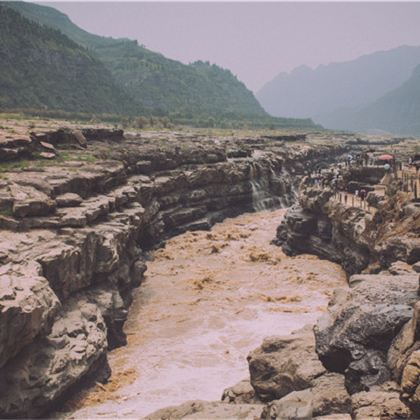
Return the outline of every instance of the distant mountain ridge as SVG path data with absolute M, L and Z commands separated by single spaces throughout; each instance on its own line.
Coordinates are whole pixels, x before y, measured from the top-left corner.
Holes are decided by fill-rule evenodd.
M 367 130 L 378 129 L 406 135 L 420 135 L 420 64 L 414 70 L 410 78 L 397 88 L 389 92 L 380 98 L 366 106 L 355 110 L 340 110 L 336 112 L 335 119 L 335 124 L 339 126 L 354 130 Z
M 374 102 L 391 91 L 398 88 L 409 79 L 413 71 L 420 63 L 420 47 L 412 46 L 403 46 L 386 51 L 382 51 L 362 56 L 354 60 L 345 62 L 319 66 L 313 70 L 305 66 L 298 67 L 289 74 L 281 73 L 275 78 L 269 82 L 257 93 L 257 97 L 265 109 L 273 115 L 282 115 L 286 117 L 304 118 L 311 117 L 317 122 L 329 128 L 338 128 L 349 129 L 364 125 L 356 124 L 357 116 L 357 110 L 361 110 Z

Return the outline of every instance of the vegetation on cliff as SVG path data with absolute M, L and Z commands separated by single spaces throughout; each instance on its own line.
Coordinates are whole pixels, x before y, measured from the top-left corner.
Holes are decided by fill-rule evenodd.
M 17 11 L 27 18 L 42 25 L 59 30 L 66 36 L 85 48 L 84 54 L 95 62 L 101 62 L 112 75 L 120 90 L 117 97 L 122 93 L 127 99 L 124 108 L 111 111 L 126 115 L 167 116 L 175 123 L 186 123 L 198 126 L 230 126 L 237 127 L 247 124 L 252 126 L 295 127 L 315 127 L 311 120 L 274 118 L 267 114 L 255 98 L 252 92 L 229 71 L 210 63 L 201 61 L 186 65 L 178 61 L 169 59 L 158 53 L 149 50 L 135 41 L 127 39 L 116 39 L 98 36 L 87 32 L 73 24 L 66 15 L 52 8 L 23 2 L 2 3 Z M 83 111 L 82 107 L 78 109 L 69 108 L 66 103 L 47 103 L 50 108 Z M 41 90 L 47 92 L 49 88 L 46 84 L 38 82 Z M 21 101 L 16 104 L 7 103 L 2 106 L 22 107 Z M 27 69 L 26 61 L 18 64 Z M 30 106 L 37 106 L 35 99 Z M 96 102 L 96 98 L 92 96 L 92 102 Z M 23 21 L 19 24 L 26 26 Z M 102 111 L 109 112 L 109 108 Z M 105 104 L 108 98 L 104 97 Z
M 26 19 L 16 12 L 0 4 L 0 55 L 1 59 L 0 74 L 0 109 L 21 108 L 56 109 L 63 109 L 68 111 L 91 112 L 125 113 L 130 105 L 130 101 L 115 83 L 111 75 L 101 62 L 95 58 L 83 47 L 77 44 L 56 30 L 38 25 Z

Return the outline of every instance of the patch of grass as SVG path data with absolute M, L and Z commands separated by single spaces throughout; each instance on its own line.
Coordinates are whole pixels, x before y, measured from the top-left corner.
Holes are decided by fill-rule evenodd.
M 23 160 L 8 162 L 1 162 L 0 165 L 0 173 L 3 173 L 12 171 L 20 169 L 24 169 L 30 166 L 31 161 L 27 159 L 21 159 Z
M 2 208 L 4 209 L 0 209 L 0 216 L 7 217 L 11 217 L 13 215 L 12 210 L 11 208 Z
M 75 161 L 79 161 L 87 163 L 96 163 L 99 159 L 94 155 L 86 153 L 74 153 L 67 151 L 64 152 L 60 152 L 55 159 L 47 160 L 42 158 L 35 155 L 33 159 L 22 159 L 17 161 L 5 162 L 0 162 L 0 174 L 4 174 L 8 172 L 19 170 L 41 169 L 46 167 L 55 166 L 66 162 Z
M 26 117 L 20 113 L 14 113 L 0 112 L 0 120 L 20 120 L 28 118 Z
M 60 163 L 72 161 L 79 161 L 87 163 L 94 163 L 98 161 L 99 159 L 98 157 L 92 154 L 86 153 L 73 153 L 69 151 L 60 151 L 56 159 L 55 158 L 55 162 L 60 162 Z

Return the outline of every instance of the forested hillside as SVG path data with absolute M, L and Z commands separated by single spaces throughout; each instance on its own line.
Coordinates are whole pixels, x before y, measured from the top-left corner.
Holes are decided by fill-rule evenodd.
M 248 124 L 260 126 L 275 126 L 314 127 L 311 120 L 273 118 L 267 114 L 258 102 L 251 91 L 229 71 L 206 62 L 198 62 L 188 65 L 167 58 L 160 54 L 149 50 L 132 40 L 107 38 L 91 34 L 74 25 L 66 15 L 52 8 L 24 2 L 9 2 L 4 3 L 33 21 L 57 29 L 77 43 L 85 47 L 106 66 L 120 88 L 134 99 L 136 106 L 130 105 L 131 113 L 142 115 L 170 116 L 173 121 L 205 125 L 220 124 L 229 121 L 244 121 Z
M 99 60 L 95 58 L 84 48 L 72 41 L 56 30 L 38 25 L 26 19 L 18 13 L 0 4 L 0 109 L 21 108 L 60 109 L 68 111 L 110 113 L 127 113 L 133 105 L 130 99 L 115 82 L 111 74 Z

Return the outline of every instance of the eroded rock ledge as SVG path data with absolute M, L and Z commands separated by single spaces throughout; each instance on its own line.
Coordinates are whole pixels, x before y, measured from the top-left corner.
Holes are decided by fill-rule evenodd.
M 271 207 L 291 204 L 295 197 L 295 186 L 304 172 L 321 161 L 327 162 L 344 152 L 345 146 L 338 142 L 334 145 L 316 145 L 306 142 L 284 144 L 275 139 L 253 138 L 235 139 L 205 138 L 172 133 L 122 137 L 122 133 L 90 130 L 83 133 L 65 130 L 58 132 L 33 134 L 26 144 L 31 148 L 39 146 L 51 150 L 48 160 L 26 160 L 20 169 L 3 170 L 0 179 L 0 226 L 2 238 L 0 254 L 0 417 L 42 416 L 74 387 L 94 372 L 107 376 L 106 351 L 126 343 L 122 329 L 131 300 L 132 289 L 140 285 L 145 269 L 145 250 L 162 242 L 165 238 L 188 230 L 209 228 L 218 220 L 260 207 Z M 21 142 L 10 141 L 5 148 L 11 159 L 34 158 L 34 154 L 9 150 L 22 147 Z
M 420 411 L 419 387 L 420 369 L 418 362 L 419 345 L 419 282 L 420 238 L 419 233 L 420 207 L 411 201 L 407 193 L 397 191 L 398 185 L 389 185 L 392 193 L 377 200 L 373 209 L 360 208 L 346 204 L 338 199 L 332 190 L 303 183 L 298 202 L 287 214 L 277 233 L 277 241 L 288 254 L 313 253 L 341 264 L 349 275 L 349 289 L 339 289 L 335 291 L 326 315 L 320 319 L 314 329 L 314 343 L 313 354 L 329 374 L 341 376 L 342 389 L 350 395 L 351 403 L 349 407 L 330 407 L 324 414 L 346 413 L 357 419 L 370 417 L 391 418 L 418 418 Z M 282 364 L 263 365 L 269 360 L 280 360 L 281 352 L 269 356 L 263 345 L 256 361 L 250 356 L 251 383 L 256 380 L 253 366 L 264 366 L 258 372 L 258 376 L 264 377 L 263 386 L 268 387 L 261 395 L 263 400 L 269 394 L 271 399 L 282 397 L 279 401 L 271 404 L 266 410 L 270 418 L 282 418 L 280 413 L 289 418 L 285 408 L 285 398 L 289 398 L 288 407 L 295 407 L 295 418 L 301 418 L 313 409 L 312 414 L 319 414 L 316 402 L 317 384 L 308 384 L 308 372 L 296 379 L 291 374 L 292 368 L 284 366 L 286 358 L 282 358 Z M 283 397 L 283 392 L 278 393 L 279 385 L 285 386 L 284 376 L 294 379 L 292 392 Z M 302 385 L 312 393 L 296 400 L 296 392 L 301 392 Z M 344 176 L 358 177 L 357 169 L 352 169 L 352 173 Z M 258 394 L 259 385 L 258 380 L 253 386 Z M 312 366 L 310 373 L 314 374 L 319 371 Z M 284 338 L 277 346 L 285 346 Z M 372 184 L 378 182 L 372 175 Z M 341 401 L 347 400 L 342 396 Z
M 171 407 L 152 414 L 150 419 L 190 418 L 207 416 L 211 407 L 212 418 L 223 418 L 223 413 L 231 413 L 232 418 L 259 418 L 268 420 L 325 419 L 342 420 L 376 418 L 387 419 L 420 417 L 420 317 L 419 286 L 420 258 L 420 207 L 396 185 L 390 184 L 391 196 L 372 194 L 371 208 L 355 206 L 338 198 L 332 188 L 304 181 L 301 186 L 298 202 L 288 212 L 278 231 L 276 241 L 287 254 L 312 253 L 341 264 L 349 276 L 349 287 L 335 290 L 326 313 L 314 327 L 308 326 L 287 336 L 276 336 L 268 338 L 248 356 L 250 378 L 224 391 L 221 402 L 206 403 L 190 402 L 178 407 Z M 353 167 L 344 173 L 344 183 L 353 189 L 362 183 L 372 189 L 384 175 L 380 167 Z M 238 406 L 238 411 L 225 405 Z

